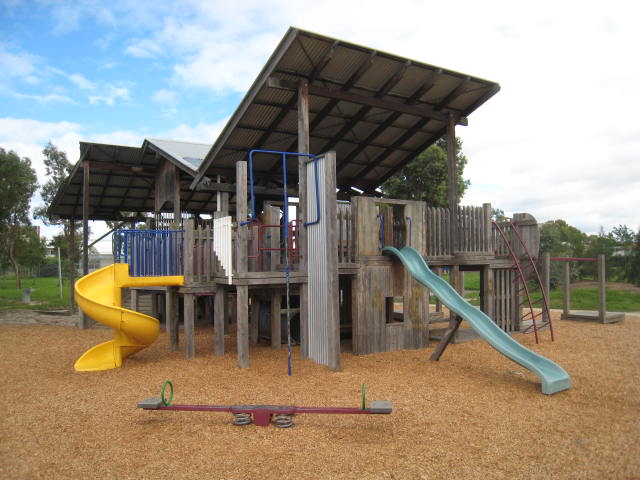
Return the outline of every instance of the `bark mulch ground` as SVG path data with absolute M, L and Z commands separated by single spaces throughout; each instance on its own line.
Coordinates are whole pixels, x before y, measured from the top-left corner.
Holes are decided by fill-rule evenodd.
M 294 348 L 293 377 L 286 376 L 286 349 L 277 352 L 265 346 L 251 346 L 249 370 L 236 368 L 234 337 L 229 335 L 225 357 L 211 355 L 212 331 L 204 327 L 197 331 L 197 357 L 186 361 L 181 352 L 170 352 L 166 333 L 153 345 L 126 360 L 122 369 L 90 373 L 74 373 L 73 362 L 88 348 L 113 337 L 110 330 L 98 328 L 81 331 L 72 326 L 38 324 L 8 325 L 34 313 L 4 312 L 0 327 L 0 479 L 284 479 L 638 479 L 640 470 L 640 316 L 627 315 L 625 322 L 606 325 L 555 320 L 556 342 L 551 342 L 547 331 L 537 346 L 532 336 L 516 335 L 516 340 L 560 364 L 572 376 L 573 389 L 550 396 L 542 395 L 538 378 L 496 352 L 483 340 L 450 346 L 437 364 L 427 360 L 434 348 L 363 356 L 343 355 L 343 371 L 335 373 L 308 360 L 300 361 Z M 392 400 L 394 412 L 387 416 L 298 415 L 292 429 L 232 426 L 230 413 L 142 411 L 135 404 L 148 396 L 158 396 L 163 382 L 169 378 L 176 388 L 174 403 L 231 404 L 273 404 L 309 406 L 359 406 L 361 383 L 366 383 L 369 400 Z

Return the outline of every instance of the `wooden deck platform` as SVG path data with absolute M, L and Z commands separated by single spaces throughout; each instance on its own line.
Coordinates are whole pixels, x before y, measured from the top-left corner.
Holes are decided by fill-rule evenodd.
M 561 315 L 561 319 L 565 320 L 586 321 L 598 321 L 602 323 L 616 323 L 621 321 L 625 319 L 625 314 L 621 312 L 605 312 L 604 321 L 600 319 L 599 311 L 571 310 L 568 315 L 564 313 Z

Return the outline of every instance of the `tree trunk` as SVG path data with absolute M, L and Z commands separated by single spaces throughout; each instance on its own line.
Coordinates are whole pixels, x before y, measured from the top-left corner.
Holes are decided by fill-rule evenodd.
M 16 289 L 21 289 L 21 281 L 20 277 L 19 266 L 16 260 L 15 259 L 13 249 L 13 245 L 11 244 L 8 248 L 8 256 L 10 261 L 13 266 L 15 274 L 16 284 Z

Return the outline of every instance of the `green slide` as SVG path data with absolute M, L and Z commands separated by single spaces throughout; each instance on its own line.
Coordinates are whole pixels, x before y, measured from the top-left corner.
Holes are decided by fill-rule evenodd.
M 465 319 L 482 338 L 487 341 L 490 345 L 508 358 L 534 373 L 540 378 L 542 386 L 542 393 L 550 395 L 570 388 L 571 382 L 569 375 L 558 365 L 552 361 L 526 348 L 514 340 L 494 323 L 489 317 L 480 310 L 467 302 L 444 280 L 431 271 L 418 251 L 411 247 L 405 247 L 401 250 L 391 247 L 385 247 L 382 252 L 395 254 L 414 278 L 429 289 L 451 310 Z

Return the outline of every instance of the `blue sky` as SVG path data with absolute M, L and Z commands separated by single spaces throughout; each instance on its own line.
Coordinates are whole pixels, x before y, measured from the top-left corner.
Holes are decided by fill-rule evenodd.
M 349 2 L 330 0 L 312 3 L 291 0 L 183 1 L 40 1 L 0 0 L 0 145 L 32 160 L 41 181 L 45 182 L 41 151 L 49 140 L 77 161 L 79 140 L 139 146 L 145 137 L 213 142 L 284 33 L 291 25 L 499 82 L 503 90 L 471 116 L 469 126 L 458 130 L 469 162 L 466 173 L 472 184 L 462 203 L 475 206 L 488 201 L 508 214 L 526 210 L 542 221 L 561 218 L 589 233 L 624 223 L 636 230 L 640 227 L 640 123 L 636 117 L 640 108 L 638 47 L 640 38 L 635 20 L 640 17 L 633 2 L 553 2 L 544 0 L 534 3 L 460 0 L 456 2 L 355 0 Z

